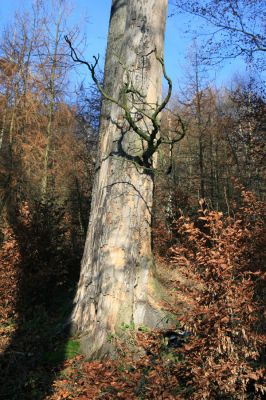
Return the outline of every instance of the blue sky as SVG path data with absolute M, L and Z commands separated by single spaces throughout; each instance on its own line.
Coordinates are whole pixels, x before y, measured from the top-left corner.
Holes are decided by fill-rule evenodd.
M 69 23 L 77 24 L 82 32 L 86 32 L 87 40 L 85 55 L 86 59 L 91 59 L 92 55 L 99 53 L 103 61 L 106 46 L 108 25 L 111 2 L 111 0 L 72 0 L 72 14 Z M 186 69 L 186 64 L 185 55 L 188 48 L 191 43 L 192 37 L 187 37 L 184 32 L 188 24 L 188 17 L 180 16 L 175 16 L 167 19 L 167 25 L 165 45 L 165 61 L 168 73 L 171 77 L 176 89 L 181 85 L 184 80 L 184 69 Z M 4 0 L 0 0 L 0 31 L 11 21 L 15 11 L 21 12 L 30 8 L 31 0 L 10 0 L 7 2 Z M 210 79 L 215 83 L 219 85 L 228 85 L 233 74 L 237 72 L 243 72 L 243 64 L 238 61 L 233 61 L 231 64 L 227 63 L 224 67 L 210 74 Z M 169 14 L 173 11 L 173 7 L 169 6 Z

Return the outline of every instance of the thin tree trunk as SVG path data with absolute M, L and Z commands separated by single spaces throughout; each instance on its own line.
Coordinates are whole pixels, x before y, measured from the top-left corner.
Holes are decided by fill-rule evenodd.
M 48 121 L 46 131 L 46 135 L 47 141 L 44 154 L 44 171 L 43 178 L 41 184 L 41 196 L 44 203 L 47 199 L 49 182 L 49 178 L 53 164 L 51 157 L 51 150 L 52 142 L 54 134 L 53 129 L 53 121 L 55 105 L 55 91 L 56 71 L 58 64 L 58 53 L 59 41 L 60 27 L 62 16 L 61 14 L 56 24 L 56 32 L 54 48 L 52 59 L 51 73 L 49 83 L 49 92 L 48 117 Z
M 74 330 L 81 333 L 83 348 L 89 357 L 101 357 L 109 353 L 111 345 L 106 340 L 108 333 L 117 333 L 122 323 L 138 325 L 156 326 L 161 320 L 161 313 L 156 308 L 151 288 L 153 260 L 151 248 L 151 214 L 153 190 L 153 174 L 129 160 L 141 151 L 144 145 L 134 131 L 125 131 L 122 111 L 118 106 L 105 100 L 102 105 L 98 164 L 93 192 L 92 206 L 87 238 L 82 262 L 81 273 L 72 319 Z M 134 87 L 145 94 L 145 103 L 154 106 L 161 101 L 162 69 L 153 51 L 156 47 L 157 54 L 162 56 L 167 5 L 167 0 L 113 0 L 110 21 L 104 85 L 105 91 L 114 98 L 118 98 L 122 86 L 129 75 Z
M 2 127 L 0 133 L 0 153 L 1 151 L 4 137 L 4 133 L 6 128 L 6 124 L 7 108 L 7 104 L 6 106 L 3 117 L 2 118 Z

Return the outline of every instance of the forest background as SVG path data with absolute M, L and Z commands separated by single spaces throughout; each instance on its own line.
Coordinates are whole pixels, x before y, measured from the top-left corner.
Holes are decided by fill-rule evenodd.
M 12 20 L 13 6 L 1 5 L 2 27 L 0 69 L 0 173 L 1 282 L 0 304 L 1 362 L 2 372 L 1 399 L 66 398 L 159 398 L 261 398 L 265 392 L 263 347 L 265 343 L 265 271 L 263 250 L 265 185 L 264 174 L 265 100 L 263 51 L 252 51 L 247 37 L 240 43 L 225 29 L 214 39 L 212 26 L 202 29 L 201 19 L 179 11 L 174 0 L 169 9 L 165 62 L 174 83 L 174 92 L 170 106 L 162 115 L 163 124 L 162 135 L 167 135 L 183 119 L 187 134 L 174 148 L 166 146 L 159 152 L 153 215 L 153 245 L 158 267 L 158 282 L 167 288 L 162 297 L 169 314 L 177 317 L 180 329 L 192 336 L 179 346 L 177 333 L 172 333 L 174 345 L 164 332 L 134 331 L 133 327 L 124 327 L 132 340 L 141 342 L 146 351 L 141 359 L 87 364 L 79 354 L 79 341 L 69 336 L 67 317 L 71 310 L 88 223 L 97 144 L 101 98 L 84 67 L 73 65 L 64 35 L 69 35 L 86 60 L 100 52 L 103 67 L 110 1 L 103 1 L 100 5 L 86 6 L 89 22 L 78 19 L 77 14 L 84 14 L 84 2 L 78 1 L 72 7 L 62 0 L 48 4 L 38 1 L 25 3 Z M 264 2 L 244 2 L 242 18 L 249 28 L 260 27 Z M 100 372 L 102 376 L 95 384 L 95 377 Z M 125 343 L 120 343 L 122 357 Z M 100 67 L 97 75 L 102 79 Z

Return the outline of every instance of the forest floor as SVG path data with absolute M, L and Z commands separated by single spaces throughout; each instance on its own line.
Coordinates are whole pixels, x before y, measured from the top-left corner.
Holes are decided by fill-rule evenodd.
M 177 333 L 183 331 L 177 327 L 176 331 L 177 335 L 171 336 L 171 332 L 150 331 L 144 327 L 138 330 L 130 326 L 124 326 L 124 337 L 109 338 L 116 341 L 117 355 L 116 360 L 89 361 L 80 353 L 79 342 L 69 335 L 68 327 L 65 323 L 71 309 L 71 304 L 74 293 L 73 285 L 66 281 L 47 290 L 47 282 L 40 278 L 37 284 L 36 279 L 27 281 L 27 299 L 16 301 L 18 277 L 15 268 L 6 260 L 6 264 L 0 268 L 0 279 L 2 292 L 1 303 L 0 337 L 0 358 L 1 374 L 0 399 L 9 400 L 59 400 L 63 399 L 82 400 L 113 400 L 117 399 L 132 400 L 180 400 L 192 398 L 193 386 L 187 381 L 183 386 L 179 374 L 179 366 L 184 362 L 184 350 L 190 351 L 190 337 L 181 338 Z M 164 306 L 171 308 L 174 303 L 178 305 L 180 317 L 187 312 L 189 300 L 188 294 L 184 288 L 194 284 L 182 272 L 178 272 L 175 265 L 169 265 L 160 258 L 158 265 L 158 279 L 165 289 Z M 136 353 L 130 353 L 128 349 L 133 343 L 142 350 L 142 356 L 136 358 Z M 263 399 L 259 396 L 251 396 L 250 399 Z M 229 396 L 223 398 L 229 400 L 238 398 Z

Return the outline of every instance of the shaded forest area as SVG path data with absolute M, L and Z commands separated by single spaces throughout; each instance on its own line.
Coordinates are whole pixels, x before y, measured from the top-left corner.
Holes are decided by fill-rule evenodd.
M 187 81 L 181 92 L 174 94 L 169 109 L 162 112 L 163 127 L 161 135 L 167 137 L 182 120 L 186 128 L 185 138 L 174 146 L 163 145 L 158 154 L 158 167 L 155 174 L 155 195 L 153 211 L 153 248 L 156 265 L 157 288 L 162 306 L 176 325 L 176 330 L 166 331 L 122 325 L 122 337 L 111 336 L 107 339 L 116 343 L 117 359 L 88 362 L 80 352 L 78 338 L 71 336 L 69 320 L 78 279 L 89 216 L 95 161 L 101 99 L 94 87 L 86 88 L 81 86 L 75 94 L 69 77 L 73 66 L 67 45 L 64 40 L 66 15 L 55 13 L 48 19 L 37 6 L 30 15 L 17 16 L 14 26 L 2 33 L 0 67 L 0 362 L 1 371 L 0 399 L 166 399 L 262 399 L 266 394 L 265 377 L 265 238 L 265 93 L 251 68 L 245 78 L 235 77 L 229 88 L 217 88 L 206 80 L 206 70 L 199 59 L 199 50 L 194 42 L 190 55 Z M 78 34 L 74 28 L 69 34 L 72 39 Z

